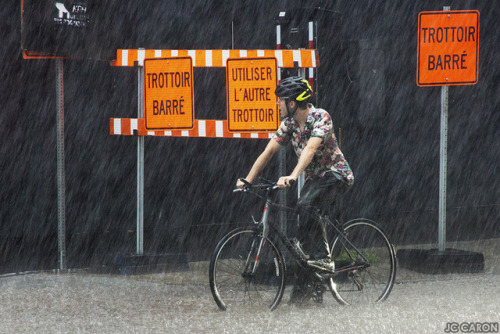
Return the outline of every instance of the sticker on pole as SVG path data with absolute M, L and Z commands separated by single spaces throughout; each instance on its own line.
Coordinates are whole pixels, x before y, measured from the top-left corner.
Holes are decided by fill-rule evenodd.
M 165 58 L 145 59 L 143 70 L 144 101 L 145 115 L 145 126 L 147 130 L 186 130 L 194 128 L 193 76 L 192 63 L 192 57 L 177 57 L 175 58 Z
M 226 86 L 227 90 L 227 116 L 228 130 L 231 132 L 275 132 L 278 128 L 279 116 L 276 96 L 274 92 L 277 85 L 277 62 L 276 58 L 237 58 L 227 60 L 226 72 L 227 80 Z
M 467 10 L 464 11 L 419 12 L 418 29 L 417 72 L 417 86 L 468 85 L 477 84 L 478 78 L 479 36 L 479 10 Z

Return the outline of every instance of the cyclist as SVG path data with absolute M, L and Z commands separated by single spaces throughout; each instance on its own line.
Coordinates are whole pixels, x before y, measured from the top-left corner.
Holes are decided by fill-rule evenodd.
M 275 93 L 279 99 L 278 104 L 282 121 L 275 136 L 271 139 L 264 150 L 256 160 L 246 178 L 247 182 L 252 183 L 282 145 L 291 143 L 298 158 L 298 162 L 290 175 L 280 177 L 277 183 L 278 187 L 283 188 L 290 186 L 298 177 L 305 170 L 305 182 L 297 202 L 297 209 L 299 213 L 299 223 L 294 244 L 299 254 L 311 266 L 324 270 L 333 271 L 334 267 L 326 236 L 325 227 L 310 217 L 312 207 L 318 209 L 327 214 L 333 202 L 343 193 L 351 187 L 354 181 L 354 176 L 338 145 L 330 115 L 325 110 L 315 107 L 309 102 L 313 94 L 312 88 L 306 79 L 296 76 L 292 76 L 281 81 L 276 88 Z M 309 278 L 299 272 L 289 303 L 301 303 L 310 293 L 307 288 Z M 237 188 L 244 188 L 244 182 L 237 180 Z

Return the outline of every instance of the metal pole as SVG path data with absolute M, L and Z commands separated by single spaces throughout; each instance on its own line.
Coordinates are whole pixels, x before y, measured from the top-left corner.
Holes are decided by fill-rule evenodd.
M 445 250 L 446 234 L 446 192 L 447 170 L 447 142 L 448 120 L 448 86 L 441 86 L 441 123 L 440 146 L 440 165 L 439 188 L 439 218 L 438 241 L 438 249 L 441 253 Z
M 60 270 L 66 270 L 66 237 L 65 208 L 65 159 L 64 136 L 64 86 L 63 63 L 63 59 L 56 59 L 56 90 L 57 128 L 57 187 L 58 209 L 58 261 Z
M 300 198 L 300 194 L 304 185 L 305 181 L 305 172 L 302 172 L 297 179 L 297 198 Z M 305 68 L 299 68 L 298 71 L 298 76 L 305 78 Z M 300 217 L 297 218 L 300 219 Z
M 144 250 L 143 247 L 144 242 L 143 238 L 144 228 L 144 136 L 138 136 L 137 143 L 137 208 L 136 231 L 136 251 L 137 255 L 143 255 Z M 138 68 L 138 119 L 144 118 L 143 91 L 143 65 L 139 63 Z
M 438 252 L 444 252 L 446 248 L 446 192 L 447 170 L 447 143 L 448 121 L 448 86 L 441 86 L 441 118 L 440 141 L 440 165 L 439 188 L 439 212 L 438 235 Z M 447 6 L 443 6 L 443 11 L 449 11 L 451 7 Z
M 286 174 L 286 147 L 280 147 L 278 154 L 278 159 L 279 163 L 278 170 L 278 178 Z M 286 234 L 287 229 L 286 212 L 282 210 L 279 213 L 279 222 L 281 231 Z M 278 24 L 276 27 L 276 48 L 281 50 L 281 26 Z M 286 205 L 287 189 L 279 192 L 279 203 L 282 205 Z M 278 69 L 278 81 L 282 80 L 281 79 L 281 69 Z

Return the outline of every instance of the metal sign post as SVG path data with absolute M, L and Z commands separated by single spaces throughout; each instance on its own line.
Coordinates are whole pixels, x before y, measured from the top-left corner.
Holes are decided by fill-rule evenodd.
M 446 240 L 446 193 L 447 171 L 447 148 L 448 116 L 448 86 L 444 85 L 441 88 L 441 117 L 440 140 L 440 163 L 439 186 L 439 201 L 438 236 L 438 252 L 445 252 Z M 450 6 L 444 6 L 442 11 L 450 11 Z
M 66 270 L 66 237 L 65 210 L 65 163 L 64 132 L 64 86 L 63 63 L 63 59 L 56 59 L 56 90 L 57 130 L 57 187 L 58 209 L 58 261 L 60 270 Z
M 144 224 L 144 136 L 138 136 L 137 141 L 137 197 L 136 240 L 136 251 L 137 255 L 143 255 L 144 250 L 143 247 L 144 242 L 143 238 Z M 139 64 L 138 69 L 138 118 L 140 119 L 144 118 L 144 110 L 143 87 L 143 68 L 142 64 Z
M 440 163 L 439 186 L 439 209 L 438 232 L 438 252 L 445 252 L 446 232 L 446 192 L 447 170 L 447 148 L 448 116 L 448 86 L 441 86 L 441 119 L 440 142 Z

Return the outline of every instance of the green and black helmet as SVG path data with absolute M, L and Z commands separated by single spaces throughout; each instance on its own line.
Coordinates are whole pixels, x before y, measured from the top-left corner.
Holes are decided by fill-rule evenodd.
M 282 80 L 276 88 L 275 93 L 279 98 L 283 98 L 287 100 L 293 100 L 301 102 L 306 101 L 313 95 L 313 91 L 310 85 L 307 80 L 301 77 L 297 76 L 293 76 Z

